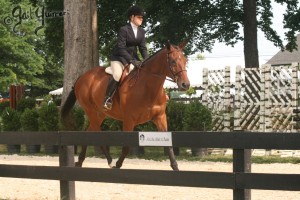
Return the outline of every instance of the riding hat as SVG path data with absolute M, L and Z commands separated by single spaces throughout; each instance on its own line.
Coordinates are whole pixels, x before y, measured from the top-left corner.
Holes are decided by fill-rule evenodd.
M 129 17 L 133 15 L 136 16 L 145 16 L 145 11 L 144 13 L 143 9 L 136 5 L 135 5 L 131 7 L 130 7 L 127 12 L 128 16 Z

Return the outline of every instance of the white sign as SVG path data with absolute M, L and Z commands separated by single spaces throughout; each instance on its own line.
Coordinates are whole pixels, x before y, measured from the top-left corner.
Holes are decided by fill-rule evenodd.
M 171 132 L 139 132 L 139 146 L 164 146 L 162 147 L 168 146 L 172 146 L 172 136 Z

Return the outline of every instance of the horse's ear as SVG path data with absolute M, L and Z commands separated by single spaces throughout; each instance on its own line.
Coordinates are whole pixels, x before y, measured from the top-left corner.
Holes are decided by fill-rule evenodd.
M 169 40 L 167 40 L 167 42 L 165 44 L 168 50 L 172 49 L 171 48 L 171 45 Z
M 180 49 L 183 49 L 186 45 L 188 42 L 187 38 L 186 40 L 183 41 L 178 45 Z

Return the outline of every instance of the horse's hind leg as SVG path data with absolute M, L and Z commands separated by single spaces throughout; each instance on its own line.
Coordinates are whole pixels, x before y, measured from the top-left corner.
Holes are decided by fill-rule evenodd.
M 163 114 L 153 119 L 153 121 L 156 126 L 159 132 L 160 131 L 167 131 L 167 121 L 166 114 Z M 174 152 L 172 147 L 165 147 L 165 149 L 168 153 L 169 158 L 170 160 L 170 164 L 171 168 L 175 171 L 177 171 L 179 170 L 178 165 L 175 158 Z
M 105 117 L 105 115 L 103 114 L 99 114 L 99 116 L 97 112 L 93 112 L 91 113 L 87 113 L 87 116 L 89 120 L 89 126 L 87 129 L 87 131 L 100 131 L 101 129 L 101 127 L 100 127 Z M 81 151 L 78 157 L 78 162 L 75 163 L 75 166 L 81 167 L 85 159 L 86 155 L 87 146 L 85 145 L 84 144 L 81 148 Z M 106 147 L 101 146 L 102 151 L 106 158 L 109 166 L 111 167 L 112 159 Z
M 116 164 L 115 168 L 121 168 L 124 161 L 129 152 L 129 149 L 131 148 L 127 147 L 122 147 L 122 151 L 121 155 L 117 161 Z M 132 123 L 128 123 L 123 121 L 123 131 L 132 131 L 134 129 L 134 125 Z
M 85 144 L 85 146 L 81 146 L 81 151 L 78 157 L 78 160 L 75 164 L 76 167 L 82 167 L 83 162 L 85 159 L 87 147 Z

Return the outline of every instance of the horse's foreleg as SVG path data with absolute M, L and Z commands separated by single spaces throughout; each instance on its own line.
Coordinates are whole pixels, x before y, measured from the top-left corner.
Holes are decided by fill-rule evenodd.
M 153 121 L 155 124 L 159 132 L 160 131 L 167 131 L 167 118 L 165 113 L 153 119 Z M 179 170 L 172 147 L 165 147 L 165 149 L 168 153 L 170 161 L 170 165 L 171 167 L 174 171 L 178 171 Z
M 100 147 L 107 160 L 109 167 L 112 168 L 113 167 L 112 164 L 112 157 L 111 157 L 107 146 L 102 146 Z
M 167 151 L 169 156 L 171 168 L 175 171 L 179 171 L 178 165 L 176 161 L 173 149 L 173 147 L 165 147 L 165 151 Z
M 78 162 L 75 163 L 75 166 L 78 167 L 82 167 L 82 164 L 85 159 L 86 155 L 87 146 L 81 146 L 81 151 L 78 157 Z
M 116 161 L 116 166 L 114 167 L 118 168 L 121 168 L 124 161 L 129 152 L 129 147 L 122 147 L 122 153 L 117 162 Z
M 122 151 L 121 155 L 117 161 L 116 164 L 115 168 L 121 168 L 124 161 L 129 152 L 129 149 L 131 148 L 127 147 L 122 147 Z M 129 122 L 124 122 L 123 120 L 123 131 L 132 131 L 134 128 L 134 124 L 131 122 L 127 123 Z

